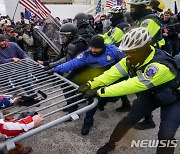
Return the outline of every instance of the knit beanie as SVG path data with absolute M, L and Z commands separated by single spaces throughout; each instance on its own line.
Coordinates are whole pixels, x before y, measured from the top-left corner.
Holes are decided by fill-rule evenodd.
M 90 43 L 90 47 L 100 48 L 104 48 L 105 47 L 104 43 L 104 39 L 100 36 L 96 35 L 92 37 Z

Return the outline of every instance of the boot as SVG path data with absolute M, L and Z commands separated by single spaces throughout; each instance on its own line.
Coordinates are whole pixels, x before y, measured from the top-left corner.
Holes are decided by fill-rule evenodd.
M 15 142 L 16 148 L 10 151 L 9 150 L 9 154 L 30 154 L 32 152 L 32 148 L 28 146 L 26 147 L 24 147 L 21 143 L 17 142 L 16 144 Z
M 14 118 L 14 116 L 12 115 L 8 115 L 10 116 L 6 116 L 5 119 L 6 120 L 13 120 Z M 6 115 L 10 113 L 10 111 L 8 110 L 4 110 L 2 111 L 3 115 Z
M 106 143 L 105 145 L 98 149 L 97 154 L 108 154 L 108 152 L 113 151 L 115 148 L 115 143 L 108 143 L 110 142 Z
M 89 124 L 83 124 L 81 131 L 81 134 L 84 135 L 88 135 L 91 127 L 93 126 L 93 123 Z
M 116 111 L 119 112 L 129 112 L 131 108 L 131 105 L 129 100 L 128 99 L 128 98 L 124 100 L 125 99 L 120 98 L 122 99 L 122 106 L 118 108 L 116 108 Z M 127 96 L 126 95 L 126 97 L 127 97 Z
M 118 108 L 116 108 L 116 111 L 119 112 L 126 112 L 130 111 L 131 107 L 130 101 L 129 100 L 127 96 L 125 95 L 126 96 L 122 96 L 120 97 L 122 101 L 122 106 Z
M 151 129 L 155 128 L 156 125 L 153 120 L 153 116 L 152 115 L 149 117 L 145 117 L 145 119 L 141 122 L 137 123 L 134 127 L 136 129 L 140 130 Z

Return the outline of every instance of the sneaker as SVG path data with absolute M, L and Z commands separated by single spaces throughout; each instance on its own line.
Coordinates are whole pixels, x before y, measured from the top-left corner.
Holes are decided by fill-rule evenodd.
M 81 134 L 84 135 L 88 135 L 91 127 L 93 126 L 93 122 L 92 124 L 83 124 L 81 131 Z
M 117 113 L 118 112 L 129 112 L 131 108 L 131 106 L 122 106 L 118 108 L 116 108 Z
M 140 130 L 151 129 L 155 128 L 156 125 L 152 119 L 151 120 L 147 120 L 145 119 L 141 122 L 137 123 L 134 127 L 136 129 Z
M 115 144 L 110 144 L 109 142 L 105 144 L 105 145 L 98 149 L 97 154 L 108 154 L 108 152 L 113 151 L 115 148 Z

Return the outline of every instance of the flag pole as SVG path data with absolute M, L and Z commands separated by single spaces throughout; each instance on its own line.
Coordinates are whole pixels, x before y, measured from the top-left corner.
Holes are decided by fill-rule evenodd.
M 18 7 L 19 3 L 20 0 L 18 0 L 18 2 L 15 9 L 12 20 L 14 20 L 15 15 Z

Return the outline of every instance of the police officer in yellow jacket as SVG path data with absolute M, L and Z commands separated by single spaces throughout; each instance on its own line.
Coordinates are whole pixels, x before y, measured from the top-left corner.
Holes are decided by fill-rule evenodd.
M 165 40 L 163 39 L 162 32 L 161 23 L 158 17 L 157 16 L 153 11 L 154 10 L 163 9 L 162 4 L 162 3 L 157 0 L 132 0 L 127 4 L 130 4 L 130 14 L 134 21 L 136 21 L 136 26 L 140 27 L 144 27 L 149 31 L 150 35 L 152 38 L 151 45 L 152 45 L 157 48 L 161 48 L 164 44 L 165 46 Z M 155 123 L 154 123 L 152 114 L 148 114 L 150 115 L 146 115 L 144 120 L 136 125 L 135 128 L 140 130 L 153 128 L 155 127 Z
M 109 17 L 111 22 L 111 26 L 110 30 L 106 33 L 102 35 L 99 36 L 102 36 L 104 38 L 104 42 L 107 44 L 113 44 L 117 46 L 119 46 L 120 43 L 124 35 L 124 33 L 128 31 L 130 26 L 124 19 L 124 15 L 126 12 L 126 10 L 124 6 L 122 5 L 118 6 L 116 6 L 112 7 L 112 8 L 109 12 Z
M 112 8 L 109 12 L 109 17 L 111 22 L 111 26 L 110 30 L 106 33 L 99 36 L 103 37 L 105 43 L 108 44 L 113 44 L 117 46 L 119 46 L 120 43 L 125 33 L 129 30 L 130 26 L 124 19 L 124 15 L 126 12 L 126 10 L 124 6 L 122 5 L 116 6 L 112 7 Z M 125 112 L 129 111 L 131 106 L 127 96 L 123 96 L 124 101 L 125 100 L 127 100 L 122 102 L 122 106 L 117 108 L 116 109 L 117 112 Z
M 132 18 L 136 23 L 136 26 L 144 27 L 149 31 L 150 35 L 152 38 L 151 44 L 155 47 L 157 48 L 161 48 L 165 43 L 165 40 L 163 39 L 162 34 L 161 23 L 157 16 L 153 12 L 151 4 L 152 4 L 152 0 L 131 0 L 131 1 L 127 3 L 130 4 L 130 14 Z
M 119 49 L 127 53 L 127 57 L 123 58 L 120 62 L 113 66 L 108 70 L 101 75 L 97 77 L 92 81 L 89 81 L 86 87 L 80 87 L 82 93 L 86 91 L 84 98 L 92 98 L 96 96 L 103 97 L 107 97 L 120 96 L 129 94 L 138 93 L 137 98 L 133 103 L 132 107 L 128 115 L 121 120 L 117 125 L 112 134 L 109 141 L 102 147 L 98 150 L 97 154 L 106 154 L 115 148 L 115 143 L 119 141 L 132 127 L 148 113 L 150 113 L 157 108 L 161 106 L 161 118 L 160 129 L 158 134 L 159 144 L 157 148 L 157 154 L 174 154 L 174 147 L 168 145 L 168 141 L 173 141 L 169 143 L 176 142 L 173 140 L 176 132 L 179 126 L 180 122 L 180 100 L 178 100 L 177 89 L 179 85 L 180 79 L 180 75 L 178 71 L 180 70 L 180 64 L 172 57 L 162 50 L 156 49 L 150 45 L 150 35 L 145 28 L 135 28 L 126 34 L 123 39 L 120 45 Z M 115 84 L 111 84 L 119 79 L 119 78 L 129 75 L 129 79 Z M 166 144 L 166 147 L 161 146 L 163 140 Z M 93 90 L 87 91 L 87 87 L 88 86 Z M 93 89 L 97 87 L 103 87 L 98 90 Z

